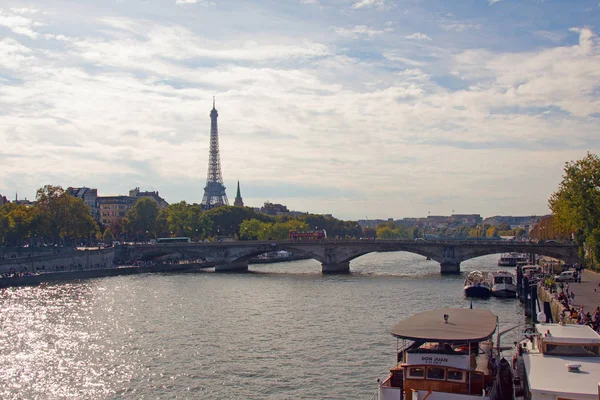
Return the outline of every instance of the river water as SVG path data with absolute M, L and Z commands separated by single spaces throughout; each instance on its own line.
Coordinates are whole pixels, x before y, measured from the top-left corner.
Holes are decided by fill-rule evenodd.
M 442 307 L 470 307 L 470 300 L 463 298 L 462 288 L 465 275 L 474 268 L 489 271 L 497 269 L 498 254 L 463 262 L 461 275 L 443 276 L 439 274 L 439 264 L 414 254 L 398 252 L 369 254 L 352 261 L 350 275 L 322 276 L 320 264 L 314 260 L 251 265 L 249 274 L 220 274 L 209 271 L 183 274 L 153 274 L 104 278 L 29 287 L 0 289 L 0 399 L 370 399 L 377 389 L 376 379 L 386 377 L 395 360 L 396 340 L 388 333 L 392 325 L 416 312 Z M 492 299 L 473 299 L 473 308 L 488 308 L 498 316 L 502 329 L 523 321 L 523 308 L 519 300 Z M 516 332 L 502 343 L 510 345 L 516 337 Z

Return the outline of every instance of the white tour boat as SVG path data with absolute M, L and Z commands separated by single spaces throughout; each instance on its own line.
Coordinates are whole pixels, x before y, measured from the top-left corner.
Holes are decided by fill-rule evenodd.
M 599 399 L 600 371 L 600 335 L 594 331 L 587 325 L 539 323 L 535 325 L 535 329 L 524 340 L 519 343 L 513 362 L 515 369 L 515 386 L 517 397 L 532 400 L 556 400 L 560 399 L 595 400 Z
M 527 254 L 515 253 L 508 253 L 502 254 L 498 262 L 498 266 L 509 267 L 515 267 L 519 264 L 524 265 L 522 264 L 527 264 L 528 260 Z
M 503 270 L 499 270 L 490 274 L 490 283 L 492 296 L 498 297 L 511 298 L 516 298 L 517 291 L 517 287 L 515 283 L 515 278 L 513 274 L 507 271 Z
M 397 358 L 399 362 L 391 368 L 389 377 L 379 384 L 378 400 L 417 400 L 422 399 L 435 400 L 442 399 L 463 400 L 512 398 L 513 394 L 512 378 L 510 363 L 503 359 L 497 363 L 498 355 L 492 344 L 492 336 L 497 328 L 497 317 L 487 309 L 465 309 L 443 308 L 419 313 L 395 325 L 390 333 L 398 339 Z M 501 376 L 505 386 L 499 385 Z

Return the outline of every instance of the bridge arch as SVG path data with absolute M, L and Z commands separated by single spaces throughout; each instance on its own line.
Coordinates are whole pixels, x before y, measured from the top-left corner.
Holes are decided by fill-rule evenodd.
M 266 252 L 281 250 L 304 254 L 322 263 L 323 273 L 333 272 L 338 273 L 349 272 L 351 260 L 373 252 L 389 252 L 402 251 L 417 254 L 438 262 L 442 273 L 460 273 L 460 263 L 466 260 L 486 255 L 514 252 L 521 253 L 530 253 L 547 256 L 562 260 L 567 263 L 579 262 L 577 250 L 577 246 L 570 244 L 534 244 L 523 242 L 493 241 L 441 241 L 376 240 L 370 241 L 346 240 L 320 240 L 318 241 L 275 241 L 271 242 L 243 241 L 223 243 L 202 243 L 120 246 L 121 259 L 155 259 L 172 255 L 188 258 L 204 258 L 215 262 L 217 270 L 247 270 L 248 260 Z

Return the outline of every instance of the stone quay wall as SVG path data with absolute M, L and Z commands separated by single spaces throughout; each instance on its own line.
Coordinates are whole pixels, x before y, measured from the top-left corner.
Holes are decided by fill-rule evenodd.
M 93 268 L 112 267 L 115 257 L 115 248 L 106 248 L 95 250 L 76 250 L 47 255 L 15 258 L 10 258 L 0 259 L 0 273 L 9 272 L 12 268 L 18 272 L 31 271 L 44 268 L 47 271 L 56 270 L 56 267 L 60 267 L 73 268 L 81 266 L 83 268 Z
M 56 250 L 59 249 L 61 253 L 65 253 L 74 251 L 73 247 L 35 247 L 37 246 L 29 247 L 23 247 L 19 248 L 15 247 L 4 247 L 0 246 L 0 259 L 8 259 L 16 257 L 40 256 L 45 255 L 51 255 L 56 254 Z
M 568 312 L 565 312 L 566 308 L 558 299 L 554 298 L 552 293 L 546 288 L 542 285 L 538 283 L 538 297 L 540 302 L 549 302 L 553 320 L 557 324 L 560 320 L 561 313 L 564 317 L 564 323 L 577 323 L 571 319 Z

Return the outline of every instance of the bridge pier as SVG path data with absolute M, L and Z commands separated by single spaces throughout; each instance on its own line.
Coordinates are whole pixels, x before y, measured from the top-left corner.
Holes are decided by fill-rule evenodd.
M 248 264 L 247 262 L 243 262 L 237 261 L 238 262 L 233 262 L 217 263 L 215 266 L 215 272 L 248 272 Z
M 441 274 L 456 274 L 460 273 L 460 262 L 451 262 L 445 261 L 441 263 L 440 264 L 441 270 Z
M 349 273 L 350 271 L 349 261 L 345 261 L 347 262 L 335 263 L 322 263 L 322 273 L 325 274 L 342 274 Z

